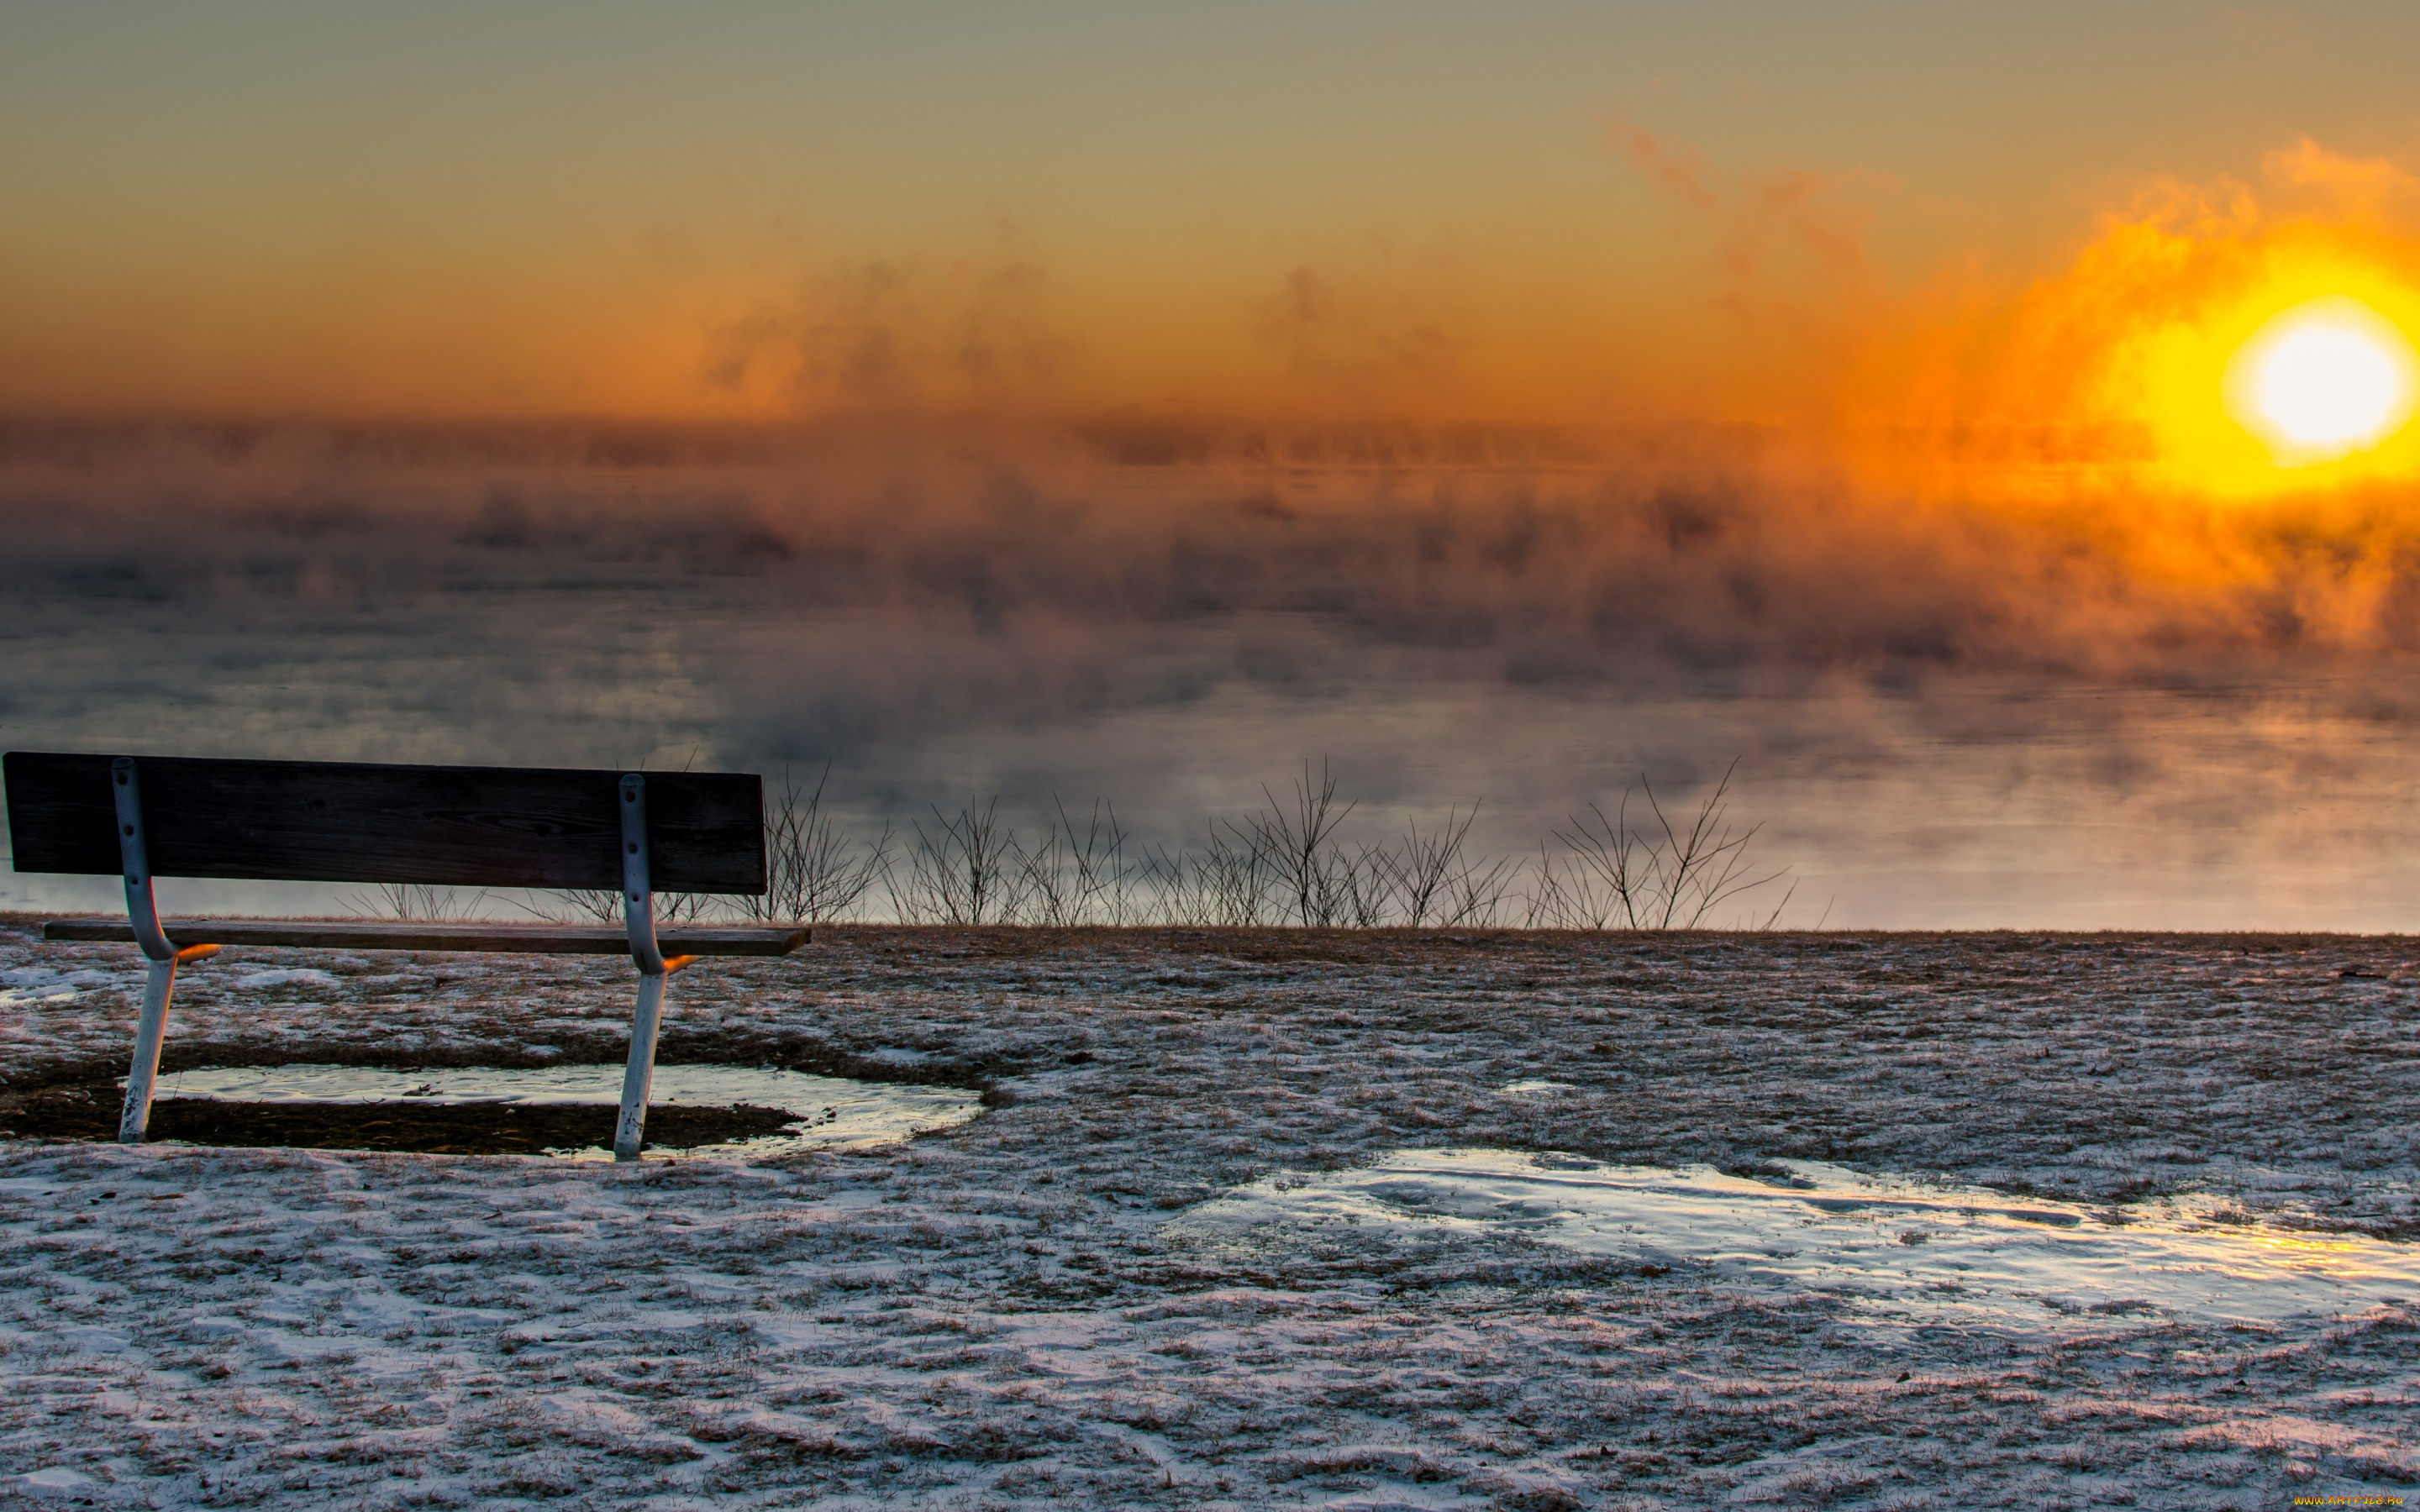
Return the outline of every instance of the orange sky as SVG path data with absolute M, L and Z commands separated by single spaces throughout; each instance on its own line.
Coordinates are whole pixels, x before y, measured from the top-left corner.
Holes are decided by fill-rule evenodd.
M 0 58 L 0 406 L 20 412 L 783 417 L 877 409 L 1056 416 L 1127 409 L 1242 417 L 1632 424 L 1703 419 L 1799 425 L 1895 468 L 1950 462 L 2143 466 L 2184 487 L 2260 492 L 2245 436 L 2204 413 L 2223 350 L 2283 301 L 2339 289 L 2412 316 L 2415 121 L 2395 69 L 2420 39 L 2408 7 L 1439 7 L 1221 8 L 1218 16 L 1095 6 L 702 7 L 673 14 L 617 5 L 376 10 L 258 4 L 18 12 Z M 2279 486 L 2408 465 L 2397 448 Z
M 742 764 L 829 759 L 912 815 L 928 794 L 1099 792 L 1184 819 L 1324 752 L 1404 802 L 1485 800 L 1514 849 L 1625 780 L 1745 756 L 1784 860 L 1853 922 L 2408 923 L 2419 798 L 2398 756 L 2420 719 L 2420 8 L 2403 0 L 1835 0 L 1121 2 L 468 0 L 96 0 L 0 12 L 0 570 L 21 612 L 0 706 L 17 745 L 185 739 L 194 750 L 585 764 L 659 749 Z

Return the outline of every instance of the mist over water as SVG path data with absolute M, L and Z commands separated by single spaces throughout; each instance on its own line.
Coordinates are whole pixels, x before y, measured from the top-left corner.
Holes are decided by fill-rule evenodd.
M 2271 517 L 2191 536 L 2211 560 L 2258 559 L 2232 575 L 2141 569 L 2143 532 L 2076 512 L 2022 514 L 1882 498 L 1792 471 L 1550 455 L 1313 455 L 974 437 L 660 445 L 592 433 L 19 432 L 0 463 L 0 742 L 8 747 L 264 757 L 746 769 L 830 778 L 829 799 L 867 834 L 994 795 L 1020 828 L 1104 796 L 1140 841 L 1180 844 L 1326 757 L 1363 840 L 1483 800 L 1475 843 L 1526 853 L 1586 803 L 1611 805 L 1641 773 L 1685 804 L 1738 756 L 1733 816 L 1764 825 L 1754 854 L 1797 882 L 1783 925 L 2408 929 L 2420 922 L 2420 793 L 2405 753 L 2420 702 L 2398 501 L 2350 520 Z M 7 876 L 0 906 L 111 906 L 108 880 Z M 172 908 L 278 903 L 276 888 L 163 883 Z

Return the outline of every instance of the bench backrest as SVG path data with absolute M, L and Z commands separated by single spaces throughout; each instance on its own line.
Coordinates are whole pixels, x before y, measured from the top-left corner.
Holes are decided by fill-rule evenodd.
M 618 889 L 623 880 L 617 771 L 377 764 L 136 757 L 149 865 L 156 875 L 240 879 Z M 645 776 L 650 879 L 655 891 L 758 895 L 767 891 L 760 779 L 752 774 L 651 773 Z M 121 868 L 109 756 L 15 751 L 0 759 L 16 871 L 116 875 Z

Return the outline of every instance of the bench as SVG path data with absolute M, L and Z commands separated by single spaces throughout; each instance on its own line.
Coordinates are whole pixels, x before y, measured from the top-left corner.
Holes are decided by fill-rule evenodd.
M 145 1139 L 176 970 L 229 946 L 572 954 L 629 954 L 640 975 L 614 1144 L 616 1160 L 639 1158 L 667 977 L 703 956 L 787 956 L 810 938 L 805 927 L 656 926 L 654 892 L 763 895 L 767 889 L 761 781 L 755 775 L 182 759 L 13 751 L 0 758 L 16 872 L 120 875 L 128 918 L 61 919 L 45 925 L 46 940 L 132 941 L 150 963 L 118 1137 L 128 1144 Z M 619 891 L 625 926 L 241 918 L 162 920 L 152 896 L 154 876 Z

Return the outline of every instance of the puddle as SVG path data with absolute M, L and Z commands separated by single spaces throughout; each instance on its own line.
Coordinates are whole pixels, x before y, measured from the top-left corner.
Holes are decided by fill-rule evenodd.
M 782 1110 L 799 1118 L 779 1134 L 650 1153 L 650 1158 L 756 1157 L 810 1149 L 869 1148 L 967 1122 L 982 1112 L 978 1094 L 962 1088 L 868 1082 L 769 1069 L 725 1066 L 659 1065 L 651 1085 L 649 1105 L 726 1108 L 736 1104 Z M 333 1065 L 198 1069 L 162 1075 L 154 1097 L 273 1104 L 585 1104 L 618 1105 L 624 1069 L 619 1063 L 527 1069 L 426 1068 L 404 1071 Z M 601 1146 L 549 1152 L 578 1160 L 611 1160 L 611 1150 Z
M 2420 1245 L 2214 1222 L 2215 1199 L 2191 1199 L 2128 1210 L 2124 1223 L 2107 1221 L 2108 1211 L 1962 1188 L 1879 1180 L 1822 1163 L 1778 1162 L 1800 1185 L 1778 1186 L 1702 1168 L 1625 1166 L 1492 1149 L 1400 1151 L 1372 1167 L 1335 1173 L 1289 1173 L 1241 1188 L 1170 1222 L 1169 1228 L 1216 1242 L 1249 1244 L 1261 1226 L 1442 1226 L 1515 1233 L 1569 1249 L 1697 1270 L 1723 1282 L 1838 1293 L 1872 1321 L 1973 1324 L 2032 1332 L 2106 1328 L 2122 1319 L 2269 1324 L 2420 1299 Z

